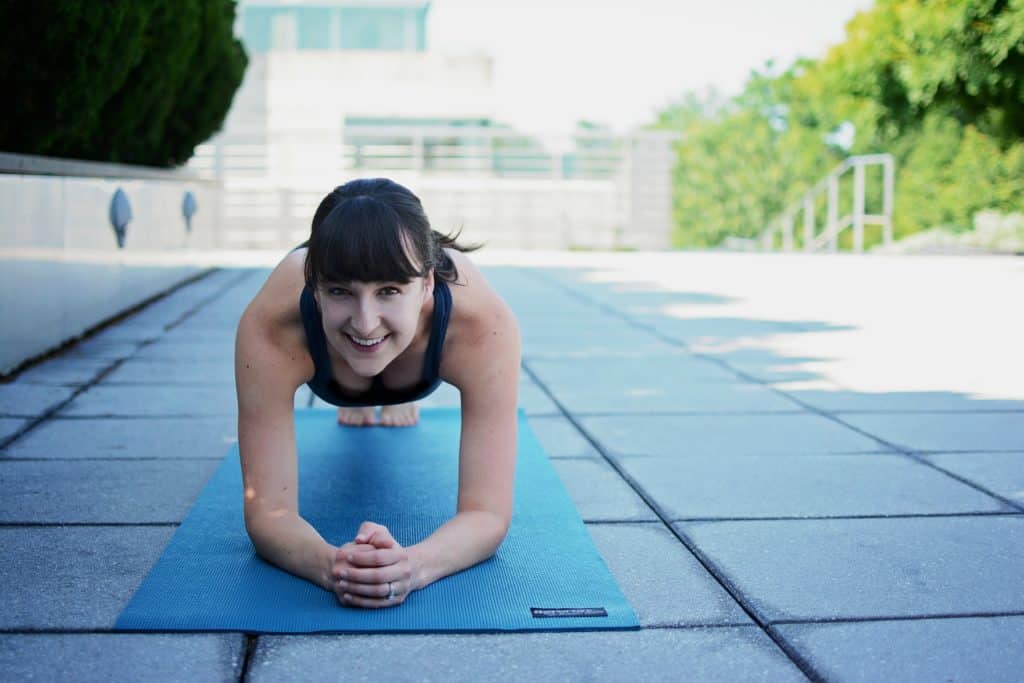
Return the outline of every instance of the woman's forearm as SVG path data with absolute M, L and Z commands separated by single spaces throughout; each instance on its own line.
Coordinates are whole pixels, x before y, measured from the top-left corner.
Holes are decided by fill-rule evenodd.
M 407 548 L 414 565 L 413 589 L 420 589 L 444 577 L 475 565 L 491 557 L 503 541 L 507 531 L 507 525 L 498 515 L 483 511 L 464 511 L 457 514 L 422 542 Z
M 268 562 L 290 573 L 305 579 L 327 590 L 334 590 L 330 573 L 336 549 L 325 541 L 309 523 L 294 513 L 280 516 L 266 515 L 246 522 L 247 530 L 257 553 Z

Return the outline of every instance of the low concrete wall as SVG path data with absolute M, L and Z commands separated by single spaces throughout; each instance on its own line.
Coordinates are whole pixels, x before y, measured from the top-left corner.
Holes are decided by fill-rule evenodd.
M 22 364 L 77 337 L 89 329 L 190 278 L 202 270 L 192 255 L 215 245 L 220 208 L 220 183 L 201 179 L 190 173 L 0 153 L 0 374 L 7 374 Z M 111 223 L 111 202 L 118 188 L 126 195 L 132 214 L 121 247 Z M 188 230 L 183 212 L 185 192 L 192 192 L 197 209 Z

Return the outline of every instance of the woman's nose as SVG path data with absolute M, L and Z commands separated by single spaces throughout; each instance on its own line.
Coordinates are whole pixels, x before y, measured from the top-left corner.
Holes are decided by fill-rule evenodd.
M 361 336 L 368 337 L 377 330 L 379 323 L 379 315 L 375 307 L 371 304 L 360 304 L 354 313 L 352 319 L 352 326 L 354 331 Z

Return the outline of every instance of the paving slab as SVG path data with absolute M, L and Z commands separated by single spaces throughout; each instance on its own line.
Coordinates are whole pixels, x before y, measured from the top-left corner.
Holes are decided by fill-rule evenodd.
M 103 371 L 112 365 L 117 361 L 111 360 L 72 358 L 58 356 L 27 369 L 18 374 L 15 384 L 70 385 L 74 386 L 87 384 Z
M 135 321 L 130 324 L 123 324 L 119 322 L 97 332 L 89 337 L 90 341 L 101 342 L 130 342 L 137 345 L 146 342 L 151 342 L 161 337 L 166 331 L 166 325 L 142 321 Z
M 936 454 L 925 456 L 927 460 L 944 469 L 996 493 L 1010 500 L 1024 504 L 1024 452 L 1013 453 Z
M 584 417 L 579 420 L 582 427 L 595 438 L 606 451 L 617 456 L 642 455 L 677 457 L 697 455 L 777 455 L 878 452 L 888 450 L 876 441 L 825 417 L 812 414 L 781 415 L 729 415 L 697 416 L 693 415 Z
M 563 460 L 552 461 L 554 466 L 581 516 L 584 521 L 658 521 L 657 517 L 647 505 L 607 463 L 601 460 Z
M 735 384 L 740 382 L 738 376 L 713 362 L 705 360 L 674 348 L 670 353 L 659 354 L 654 358 L 616 353 L 607 354 L 612 357 L 567 359 L 559 358 L 530 360 L 527 364 L 530 371 L 546 384 L 560 386 L 584 380 L 589 387 L 601 381 L 612 388 L 630 386 L 635 384 L 646 385 L 672 395 L 679 393 L 679 389 L 693 383 L 721 382 Z M 787 401 L 788 410 L 800 409 Z M 709 388 L 701 386 L 701 392 Z
M 108 523 L 113 524 L 180 523 L 220 462 L 216 460 L 151 460 L 141 461 L 79 460 L 71 461 L 49 460 L 0 460 L 0 522 L 11 524 L 50 523 Z
M 31 421 L 29 419 L 7 418 L 0 418 L 0 442 L 2 442 L 19 431 Z
M 1012 516 L 983 516 L 777 521 L 694 522 L 674 523 L 698 548 L 768 621 L 822 620 L 951 615 L 975 615 L 1024 612 L 1024 515 Z
M 555 681 L 637 680 L 650 681 L 804 681 L 805 677 L 764 633 L 753 626 L 693 629 L 654 629 L 624 632 L 480 634 L 457 635 L 321 636 L 261 636 L 248 668 L 248 679 L 254 682 L 299 679 L 306 681 L 337 681 L 342 671 L 346 680 L 373 680 L 429 682 L 550 680 Z
M 833 624 L 796 624 L 779 626 L 777 630 L 828 680 L 855 681 L 955 681 L 1018 682 L 1024 669 L 1024 616 L 924 619 Z
M 0 463 L 5 458 L 62 459 L 210 458 L 221 459 L 237 440 L 237 423 L 234 418 L 226 416 L 218 418 L 203 417 L 189 418 L 54 419 L 46 421 L 8 446 L 0 455 Z
M 659 524 L 588 524 L 587 528 L 603 558 L 644 626 L 740 625 L 753 623 L 744 611 L 670 531 Z
M 226 360 L 183 362 L 153 361 L 129 359 L 104 378 L 101 385 L 105 386 L 122 384 L 199 385 L 234 385 L 234 363 Z
M 0 587 L 4 608 L 0 613 L 0 630 L 39 630 L 110 629 L 123 608 L 160 555 L 175 531 L 175 527 L 103 527 L 82 526 L 78 527 L 0 527 Z
M 600 458 L 601 456 L 568 419 L 562 416 L 535 416 L 528 419 L 529 425 L 550 458 Z
M 226 339 L 215 339 L 202 341 L 179 341 L 169 342 L 161 340 L 145 346 L 134 356 L 134 360 L 159 360 L 172 361 L 179 364 L 186 364 L 198 362 L 219 362 L 229 364 L 233 363 L 234 355 L 234 341 Z
M 582 327 L 574 324 L 562 330 L 548 326 L 531 328 L 531 321 L 521 321 L 523 355 L 528 358 L 541 358 L 560 357 L 583 358 L 592 356 L 603 357 L 618 357 L 625 351 L 642 356 L 679 354 L 681 350 L 677 347 L 659 340 L 649 333 L 636 330 L 622 329 L 621 322 L 606 325 Z
M 241 674 L 246 648 L 245 637 L 240 634 L 120 634 L 0 634 L 0 670 L 4 679 L 11 681 L 74 681 L 81 683 L 131 680 L 138 681 L 148 680 L 159 681 L 237 680 Z
M 755 348 L 741 348 L 728 351 L 700 354 L 704 357 L 720 361 L 740 372 L 764 382 L 789 382 L 805 380 L 822 381 L 822 376 L 817 371 L 806 369 L 800 366 L 821 361 L 823 359 L 804 356 L 783 356 L 771 350 Z
M 718 345 L 737 341 L 771 337 L 784 334 L 830 332 L 852 330 L 849 326 L 813 320 L 775 320 L 739 317 L 695 317 L 637 316 L 635 321 L 652 326 L 665 336 L 690 346 Z
M 66 400 L 79 389 L 75 387 L 24 384 L 18 383 L 0 385 L 0 416 L 7 417 L 35 417 L 43 414 L 55 406 Z
M 234 385 L 192 386 L 183 385 L 171 387 L 137 385 L 101 386 L 92 387 L 78 396 L 60 412 L 60 416 L 93 417 L 118 416 L 218 416 L 237 414 L 237 400 Z
M 1024 401 L 983 399 L 950 392 L 895 392 L 873 393 L 841 390 L 839 391 L 792 391 L 786 392 L 796 399 L 821 410 L 838 413 L 877 412 L 929 412 L 944 411 L 967 412 L 1002 411 L 1019 411 L 1018 418 L 1024 421 Z
M 682 458 L 642 457 L 622 458 L 620 463 L 629 476 L 654 500 L 671 520 L 690 519 L 938 514 L 981 512 L 1013 512 L 1017 510 L 935 469 L 898 454 L 858 454 L 854 455 L 776 455 L 754 456 L 697 455 Z
M 925 452 L 960 451 L 1024 451 L 1024 413 L 892 413 L 886 414 L 843 414 L 841 420 L 888 442 L 909 450 Z
M 649 358 L 635 358 L 531 359 L 528 364 L 534 374 L 570 412 L 628 414 L 659 412 L 722 414 L 749 413 L 794 413 L 804 409 L 781 395 L 759 384 L 738 381 L 711 364 L 689 359 L 684 361 L 676 357 L 660 356 L 654 362 Z

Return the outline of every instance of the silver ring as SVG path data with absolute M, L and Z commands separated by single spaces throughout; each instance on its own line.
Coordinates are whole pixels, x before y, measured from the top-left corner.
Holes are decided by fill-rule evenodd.
M 394 598 L 395 594 L 393 584 L 392 582 L 388 582 L 388 594 L 386 599 L 390 601 Z

